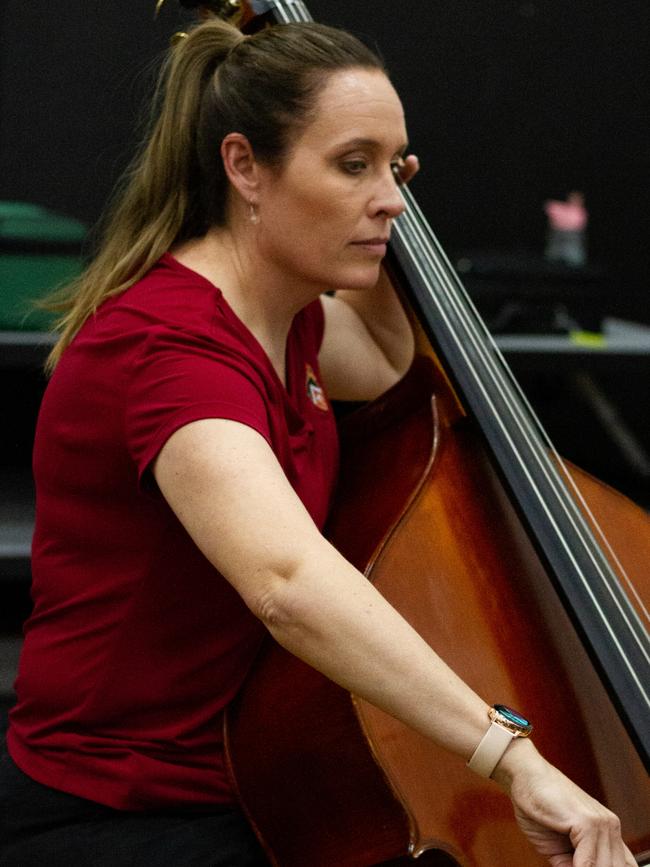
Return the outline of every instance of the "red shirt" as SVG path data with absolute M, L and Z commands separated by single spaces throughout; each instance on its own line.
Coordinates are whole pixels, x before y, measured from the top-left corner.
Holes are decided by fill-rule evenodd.
M 236 693 L 260 645 L 265 630 L 226 581 L 200 553 L 157 490 L 149 467 L 171 433 L 193 420 L 210 417 L 229 418 L 249 425 L 267 439 L 294 489 L 319 526 L 325 521 L 337 469 L 337 443 L 332 411 L 320 388 L 317 355 L 323 331 L 322 306 L 316 301 L 295 316 L 287 344 L 287 389 L 283 386 L 260 344 L 230 309 L 218 288 L 166 254 L 150 273 L 124 293 L 105 302 L 83 327 L 63 356 L 44 396 L 35 437 L 34 468 L 37 490 L 37 511 L 32 560 L 34 611 L 28 622 L 16 686 L 19 701 L 11 714 L 8 744 L 14 761 L 31 777 L 48 786 L 122 809 L 233 802 L 224 766 L 221 721 L 223 709 Z

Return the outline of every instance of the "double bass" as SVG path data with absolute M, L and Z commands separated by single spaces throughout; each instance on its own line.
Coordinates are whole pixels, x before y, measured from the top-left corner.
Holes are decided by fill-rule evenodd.
M 648 632 L 650 521 L 644 512 L 620 494 L 562 460 L 553 449 L 408 188 L 403 190 L 407 210 L 395 221 L 385 268 L 404 302 L 416 335 L 417 356 L 406 378 L 378 400 L 343 419 L 341 480 L 327 531 L 330 539 L 473 689 L 486 698 L 522 707 L 535 722 L 535 742 L 550 761 L 620 816 L 625 840 L 640 864 L 650 864 L 650 639 Z M 547 862 L 530 847 L 517 828 L 508 798 L 464 767 L 462 762 L 378 709 L 337 686 L 269 640 L 225 719 L 227 759 L 238 796 L 272 863 L 281 867 L 362 867 L 418 863 L 442 867 L 540 867 Z M 200 5 L 202 13 L 236 18 L 247 33 L 263 26 L 312 20 L 302 0 L 214 0 Z

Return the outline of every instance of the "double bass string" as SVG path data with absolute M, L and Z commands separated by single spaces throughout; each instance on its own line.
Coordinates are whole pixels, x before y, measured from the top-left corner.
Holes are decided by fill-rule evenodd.
M 272 0 L 271 6 L 275 13 L 275 17 L 282 23 L 303 23 L 313 21 L 312 17 L 308 11 L 302 0 Z
M 487 368 L 494 361 L 495 374 L 508 381 L 500 383 L 503 387 L 507 386 L 513 393 L 509 408 L 515 414 L 521 405 L 522 432 L 529 431 L 531 442 L 533 437 L 538 437 L 536 448 L 542 443 L 555 461 L 550 463 L 552 479 L 558 469 L 562 476 L 557 489 L 563 497 L 566 488 L 570 488 L 574 498 L 578 501 L 583 512 L 590 520 L 589 531 L 599 537 L 599 543 L 606 548 L 619 573 L 618 577 L 623 580 L 646 620 L 650 622 L 650 614 L 631 577 L 621 562 L 605 531 L 594 514 L 563 459 L 557 451 L 499 349 L 461 282 L 457 281 L 448 285 L 448 291 L 452 299 L 457 298 L 473 316 L 467 316 L 467 325 L 475 334 L 473 340 L 475 349 L 479 351 L 484 347 L 483 360 Z M 444 267 L 440 276 L 444 279 L 451 272 L 452 266 L 434 235 L 438 256 Z M 419 211 L 414 199 L 410 204 L 414 212 Z
M 518 419 L 520 431 L 533 451 L 533 456 L 555 490 L 562 505 L 573 504 L 570 498 L 566 500 L 566 485 L 569 484 L 612 556 L 647 617 L 647 612 L 630 577 L 620 563 L 602 528 L 594 516 L 561 457 L 557 452 L 523 392 L 462 285 L 451 280 L 451 266 L 434 235 L 437 248 L 435 256 L 433 249 L 428 250 L 430 264 L 446 294 L 447 299 L 454 308 L 466 331 L 466 335 L 476 355 L 480 356 L 483 370 L 491 376 L 495 386 L 507 400 L 509 411 Z M 414 235 L 419 230 L 419 241 L 422 249 L 426 250 L 428 242 L 423 227 L 427 225 L 422 216 L 420 225 L 417 219 L 417 206 L 412 197 L 405 195 L 409 212 L 406 221 Z M 474 374 L 495 415 L 496 410 L 479 376 Z M 467 365 L 473 367 L 470 357 L 459 338 L 458 345 L 459 351 L 463 352 Z M 582 518 L 580 511 L 576 514 L 572 508 L 566 515 L 576 525 L 574 517 Z M 589 540 L 592 530 L 580 521 L 587 531 L 585 538 Z M 556 472 L 559 465 L 565 479 L 560 478 Z M 457 329 L 449 324 L 450 332 L 457 336 Z M 414 254 L 412 242 L 407 237 L 406 241 Z M 547 458 L 549 450 L 556 463 Z M 506 428 L 505 433 L 512 440 Z
M 405 224 L 404 239 L 412 257 L 416 259 L 414 240 L 419 243 L 420 253 L 426 257 L 431 270 L 435 275 L 448 307 L 453 309 L 457 322 L 452 324 L 444 308 L 438 303 L 438 312 L 445 320 L 449 334 L 455 339 L 457 351 L 462 354 L 467 369 L 471 370 L 475 381 L 516 456 L 523 460 L 520 451 L 513 441 L 510 429 L 501 419 L 494 402 L 486 387 L 484 379 L 486 374 L 491 378 L 498 394 L 505 399 L 509 411 L 517 421 L 519 432 L 524 438 L 535 460 L 554 490 L 560 502 L 564 500 L 565 487 L 554 471 L 555 467 L 548 455 L 549 450 L 558 463 L 563 466 L 562 459 L 557 453 L 516 380 L 462 285 L 451 280 L 451 266 L 439 245 L 434 249 L 425 233 L 426 224 L 413 197 L 403 191 L 408 210 L 402 218 Z M 544 505 L 542 496 L 528 466 L 524 463 L 523 468 Z M 472 360 L 468 346 L 479 359 L 482 373 L 477 373 L 476 365 Z M 458 323 L 464 328 L 464 339 L 459 332 Z M 420 268 L 421 279 L 426 283 L 426 276 Z M 575 526 L 575 515 L 567 515 Z
M 574 564 L 578 575 L 632 675 L 645 695 L 645 691 L 605 613 L 595 597 L 589 580 L 577 561 L 523 455 L 521 447 L 515 444 L 509 427 L 505 423 L 486 384 L 485 373 L 489 377 L 499 396 L 505 400 L 508 411 L 526 445 L 529 454 L 537 464 L 566 519 L 570 522 L 602 583 L 620 613 L 646 661 L 650 662 L 648 637 L 636 611 L 625 594 L 621 592 L 618 580 L 596 544 L 582 513 L 578 510 L 542 443 L 547 437 L 461 284 L 452 275 L 451 266 L 408 190 L 403 190 L 408 210 L 396 221 L 396 232 L 402 241 L 447 330 L 493 417 L 530 484 L 540 506 L 555 529 L 557 536 Z M 564 463 L 549 443 L 549 447 L 566 474 Z M 472 354 L 479 359 L 482 371 L 479 375 Z M 434 295 L 432 282 L 442 296 Z M 457 321 L 451 325 L 450 312 Z M 584 502 L 582 495 L 576 490 L 576 495 Z M 522 396 L 517 401 L 515 391 Z M 628 575 L 625 579 L 632 585 Z

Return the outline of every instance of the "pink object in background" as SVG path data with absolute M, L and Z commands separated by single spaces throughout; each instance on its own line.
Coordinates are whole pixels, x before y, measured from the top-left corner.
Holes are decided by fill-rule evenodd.
M 544 205 L 544 210 L 548 218 L 548 229 L 545 256 L 548 260 L 562 263 L 574 267 L 583 267 L 586 263 L 586 228 L 588 221 L 588 213 L 585 207 L 583 194 L 578 191 L 571 191 L 566 200 L 548 200 Z

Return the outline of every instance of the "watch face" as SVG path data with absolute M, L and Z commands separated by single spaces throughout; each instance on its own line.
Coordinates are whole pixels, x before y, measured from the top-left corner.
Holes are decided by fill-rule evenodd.
M 504 705 L 496 704 L 494 706 L 495 710 L 512 722 L 516 725 L 524 727 L 530 726 L 530 722 L 518 712 Z

